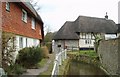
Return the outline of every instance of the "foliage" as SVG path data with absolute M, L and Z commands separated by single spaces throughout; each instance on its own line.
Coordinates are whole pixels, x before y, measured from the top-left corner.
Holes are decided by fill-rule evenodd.
M 13 59 L 14 55 L 13 57 L 13 52 L 17 51 L 16 50 L 15 41 L 15 35 L 11 33 L 2 32 L 2 64 L 4 69 L 5 69 L 10 65 L 14 63 Z
M 29 68 L 36 65 L 38 62 L 42 60 L 43 56 L 42 55 L 42 51 L 40 47 L 25 47 L 27 48 L 22 48 L 24 49 L 20 50 L 18 55 L 17 62 L 18 63 L 27 68 Z
M 52 32 L 48 32 L 45 36 L 44 41 L 47 42 L 51 42 L 54 34 Z
M 92 33 L 95 38 L 95 40 L 94 44 L 96 53 L 97 53 L 99 45 L 99 43 L 102 38 L 96 34 L 94 33 Z
M 49 59 L 43 58 L 37 65 L 38 68 L 44 67 Z
M 50 53 L 51 51 L 52 53 L 52 42 L 53 36 L 54 36 L 56 32 L 52 33 L 53 32 L 48 32 L 45 36 L 44 40 L 45 44 L 47 47 Z
M 49 51 L 47 47 L 45 46 L 41 47 L 42 49 L 43 57 L 45 58 L 49 58 Z
M 10 65 L 7 69 L 8 70 L 6 70 L 8 75 L 20 75 L 25 72 L 26 72 L 26 69 L 21 66 L 22 65 L 16 64 L 12 64 L 14 65 Z
M 52 43 L 46 43 L 46 46 L 50 54 L 51 52 L 52 54 Z
M 81 50 L 79 51 L 71 51 L 67 52 L 67 54 L 78 55 L 86 55 L 92 57 L 97 57 L 98 56 L 96 52 L 93 50 Z

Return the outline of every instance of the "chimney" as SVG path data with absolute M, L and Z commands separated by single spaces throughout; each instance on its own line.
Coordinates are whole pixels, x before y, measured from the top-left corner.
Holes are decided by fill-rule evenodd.
M 106 14 L 105 19 L 108 19 L 108 16 L 106 11 Z

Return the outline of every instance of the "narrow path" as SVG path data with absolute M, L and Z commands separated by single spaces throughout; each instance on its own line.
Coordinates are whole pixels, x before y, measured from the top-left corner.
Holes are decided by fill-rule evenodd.
M 44 66 L 44 67 L 37 69 L 27 69 L 27 72 L 22 74 L 20 77 L 26 77 L 24 76 L 29 75 L 31 77 L 35 77 L 41 73 L 45 71 L 47 71 L 48 68 L 50 63 L 52 62 L 52 57 L 53 59 L 54 54 L 50 54 L 50 57 L 47 62 Z

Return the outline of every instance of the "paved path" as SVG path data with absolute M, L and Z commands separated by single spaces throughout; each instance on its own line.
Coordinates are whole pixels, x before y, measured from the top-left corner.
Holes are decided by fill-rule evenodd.
M 26 73 L 22 73 L 24 74 L 19 77 L 27 77 L 25 76 L 31 77 L 35 77 L 41 73 L 45 71 L 47 71 L 48 67 L 49 67 L 49 63 L 51 63 L 52 62 L 53 54 L 50 54 L 50 57 L 47 62 L 44 66 L 44 67 L 37 69 L 27 69 L 27 72 Z

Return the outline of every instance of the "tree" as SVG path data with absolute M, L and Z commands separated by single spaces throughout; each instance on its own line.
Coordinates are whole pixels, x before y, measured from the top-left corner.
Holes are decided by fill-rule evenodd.
M 52 53 L 52 39 L 56 32 L 52 33 L 53 32 L 48 32 L 45 36 L 44 40 L 45 44 L 47 47 L 50 53 Z
M 93 35 L 95 39 L 94 45 L 96 53 L 98 52 L 99 43 L 101 39 L 101 37 L 96 34 L 92 32 Z

